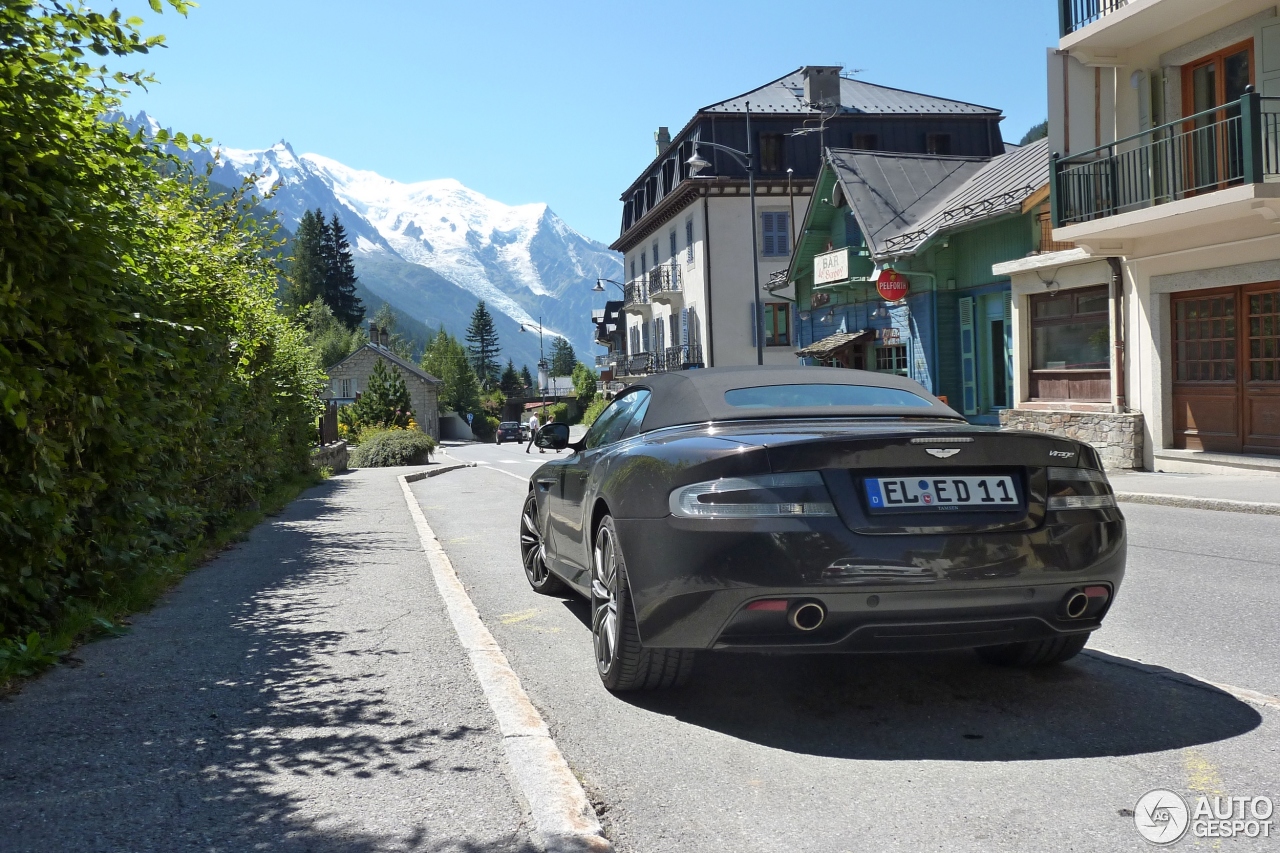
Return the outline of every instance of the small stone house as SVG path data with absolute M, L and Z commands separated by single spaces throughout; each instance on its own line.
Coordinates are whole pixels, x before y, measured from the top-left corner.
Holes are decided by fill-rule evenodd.
M 330 381 L 323 395 L 324 399 L 334 401 L 341 405 L 352 403 L 366 388 L 377 361 L 381 360 L 401 375 L 409 392 L 418 428 L 436 440 L 440 439 L 438 401 L 441 381 L 410 362 L 398 356 L 382 343 L 390 337 L 370 323 L 370 341 L 340 362 L 325 369 Z

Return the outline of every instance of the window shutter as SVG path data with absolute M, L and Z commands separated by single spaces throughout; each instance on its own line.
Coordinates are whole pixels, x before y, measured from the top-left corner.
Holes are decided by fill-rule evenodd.
M 769 212 L 761 213 L 762 227 L 762 253 L 766 256 L 771 256 L 775 254 L 774 225 L 774 220 L 775 214 Z
M 1260 94 L 1266 97 L 1280 96 L 1280 24 L 1270 24 L 1261 28 L 1261 55 L 1257 62 L 1257 88 Z
M 976 394 L 976 349 L 974 315 L 974 300 L 971 296 L 959 299 L 959 307 L 961 338 L 961 364 L 963 395 L 962 413 L 968 416 L 977 415 Z
M 686 261 L 690 263 L 694 262 L 694 228 L 692 219 L 688 219 L 685 224 L 686 240 Z
M 775 224 L 776 228 L 776 246 L 778 255 L 783 256 L 790 254 L 790 232 L 789 213 L 781 212 L 776 214 Z
M 751 344 L 753 347 L 757 346 L 757 337 L 759 325 L 758 307 L 758 303 L 752 301 L 749 306 L 751 329 Z
M 689 343 L 689 314 L 688 309 L 682 308 L 680 318 L 680 344 L 686 347 Z
M 1009 291 L 1004 293 L 1004 313 L 1005 321 L 1004 328 L 1006 392 L 1006 403 L 1009 409 L 1016 408 L 1016 403 L 1013 396 L 1013 338 L 1012 293 Z

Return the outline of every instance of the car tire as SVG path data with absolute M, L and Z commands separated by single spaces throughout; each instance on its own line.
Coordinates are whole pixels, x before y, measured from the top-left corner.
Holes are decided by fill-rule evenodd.
M 625 562 L 619 544 L 612 516 L 605 516 L 598 527 L 591 555 L 591 584 L 590 607 L 593 650 L 599 675 L 607 690 L 618 692 L 672 688 L 686 684 L 691 677 L 695 654 L 691 649 L 647 649 L 642 646 L 631 600 Z
M 975 652 L 984 662 L 999 666 L 1029 668 L 1053 666 L 1066 662 L 1077 655 L 1088 643 L 1089 633 L 1068 635 L 1042 640 L 975 648 Z
M 538 521 L 538 509 L 535 494 L 531 491 L 526 499 L 521 515 L 520 530 L 520 540 L 521 556 L 527 581 L 535 592 L 546 595 L 559 595 L 567 592 L 568 586 L 559 578 L 550 572 L 546 564 L 544 540 Z

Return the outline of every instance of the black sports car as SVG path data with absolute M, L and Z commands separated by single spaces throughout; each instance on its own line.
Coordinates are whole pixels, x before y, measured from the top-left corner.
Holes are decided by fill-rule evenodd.
M 697 370 L 652 376 L 621 392 L 578 442 L 570 445 L 567 425 L 550 423 L 535 438 L 540 447 L 573 449 L 570 456 L 545 463 L 532 477 L 520 524 L 522 558 L 528 581 L 541 594 L 573 590 L 589 598 L 596 661 L 604 686 L 616 691 L 673 686 L 689 679 L 695 650 L 878 652 L 974 648 L 990 663 L 1030 666 L 1060 663 L 1078 653 L 1109 610 L 1125 570 L 1126 527 L 1096 452 L 1086 444 L 1057 436 L 974 426 L 908 378 L 842 369 L 752 367 Z

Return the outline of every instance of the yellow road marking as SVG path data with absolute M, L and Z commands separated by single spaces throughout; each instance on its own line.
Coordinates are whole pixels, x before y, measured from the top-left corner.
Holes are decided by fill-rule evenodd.
M 509 614 L 499 615 L 499 621 L 505 625 L 512 625 L 535 618 L 541 611 L 536 608 Z
M 1216 766 L 1205 757 L 1199 750 L 1189 748 L 1184 750 L 1183 754 L 1185 770 L 1188 778 L 1188 789 L 1205 795 L 1222 795 L 1225 786 Z

